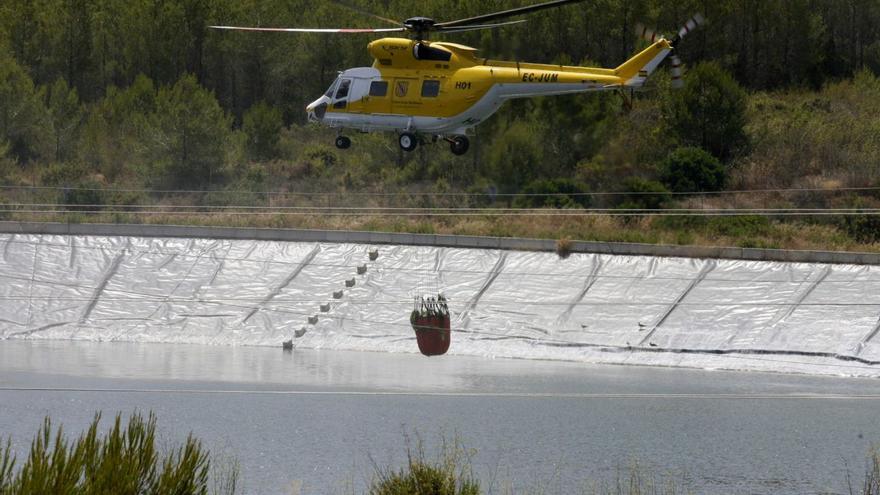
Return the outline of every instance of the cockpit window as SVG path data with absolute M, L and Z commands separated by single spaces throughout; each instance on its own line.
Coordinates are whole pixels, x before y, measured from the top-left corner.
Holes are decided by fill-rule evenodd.
M 343 79 L 340 83 L 338 88 L 336 91 L 335 97 L 337 100 L 346 98 L 348 96 L 350 84 L 351 84 L 351 79 Z
M 415 43 L 413 50 L 414 57 L 418 60 L 447 61 L 451 60 L 451 53 L 447 51 L 438 48 L 434 48 L 428 45 L 421 43 Z
M 337 79 L 333 81 L 327 90 L 324 94 L 324 96 L 329 97 L 331 97 L 339 81 L 338 77 Z

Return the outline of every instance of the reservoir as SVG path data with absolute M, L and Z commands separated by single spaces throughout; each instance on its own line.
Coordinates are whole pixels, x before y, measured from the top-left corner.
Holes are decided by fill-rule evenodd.
M 579 493 L 628 473 L 632 464 L 649 477 L 670 480 L 696 493 L 847 493 L 847 469 L 856 486 L 862 482 L 868 449 L 880 443 L 880 382 L 875 379 L 680 369 L 449 355 L 429 358 L 416 354 L 296 349 L 291 352 L 266 347 L 16 340 L 0 340 L 0 434 L 11 437 L 14 449 L 22 456 L 45 415 L 64 424 L 66 431 L 77 435 L 100 410 L 107 425 L 114 412 L 155 411 L 162 443 L 180 443 L 191 430 L 221 462 L 239 462 L 241 493 L 360 493 L 367 487 L 375 466 L 399 466 L 405 459 L 405 435 L 422 437 L 428 458 L 433 458 L 440 440 L 457 440 L 474 454 L 470 462 L 486 493 L 524 492 Z

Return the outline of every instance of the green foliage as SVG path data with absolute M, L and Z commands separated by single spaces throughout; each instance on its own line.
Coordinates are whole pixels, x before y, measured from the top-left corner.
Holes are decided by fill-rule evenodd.
M 25 71 L 7 51 L 0 47 L 0 142 L 7 142 L 10 148 L 9 152 L 20 161 L 24 162 L 44 156 L 48 153 L 48 141 L 45 130 L 47 118 L 47 111 L 34 87 L 32 80 Z
M 133 413 L 124 426 L 121 415 L 117 415 L 111 428 L 104 434 L 99 433 L 100 414 L 96 415 L 87 431 L 72 442 L 65 436 L 60 426 L 53 435 L 52 424 L 48 416 L 33 441 L 28 455 L 17 472 L 13 469 L 17 460 L 11 455 L 10 443 L 0 451 L 0 493 L 12 495 L 33 495 L 51 493 L 185 494 L 207 494 L 208 490 L 210 455 L 203 448 L 200 441 L 191 436 L 179 447 L 164 455 L 159 454 L 156 437 L 156 417 L 151 413 L 146 419 L 140 413 Z M 234 488 L 234 481 L 225 485 Z M 236 473 L 229 475 L 233 481 Z
M 674 150 L 664 161 L 661 166 L 661 181 L 671 190 L 677 192 L 703 192 L 718 191 L 723 189 L 726 181 L 726 171 L 723 165 L 714 157 L 700 148 L 686 147 Z
M 767 235 L 770 231 L 771 223 L 768 217 L 752 215 L 744 215 L 742 216 L 729 216 L 713 217 L 706 222 L 706 228 L 711 234 L 738 238 L 747 238 Z
M 592 156 L 615 134 L 618 116 L 622 108 L 622 100 L 617 93 L 602 93 L 589 95 L 573 95 L 538 98 L 534 102 L 534 109 L 523 117 L 526 121 L 543 124 L 540 129 L 534 129 L 534 133 L 539 131 L 550 173 L 557 175 L 567 175 L 580 160 Z
M 225 143 L 231 131 L 231 119 L 220 107 L 212 93 L 202 88 L 193 76 L 185 75 L 173 87 L 160 89 L 156 99 L 156 112 L 151 116 L 149 128 L 151 155 L 158 165 L 161 172 L 178 184 L 189 187 L 194 187 L 212 184 L 225 163 Z
M 89 211 L 102 209 L 105 202 L 105 195 L 103 189 L 99 183 L 92 181 L 83 181 L 70 188 L 64 188 L 62 195 L 62 202 L 67 206 L 69 210 L 85 210 Z
M 44 169 L 42 176 L 42 184 L 49 186 L 62 186 L 69 187 L 79 181 L 88 174 L 88 170 L 85 165 L 77 162 L 71 163 L 53 163 Z
M 405 467 L 397 471 L 376 468 L 376 477 L 368 490 L 369 495 L 479 495 L 480 491 L 479 482 L 470 474 L 469 453 L 456 442 L 448 444 L 444 441 L 437 460 L 432 462 L 426 458 L 423 446 L 420 439 L 414 450 L 410 443 L 409 437 L 406 437 L 408 462 Z
M 499 185 L 499 192 L 506 193 L 516 192 L 529 182 L 543 176 L 542 168 L 549 165 L 544 159 L 542 153 L 543 147 L 538 134 L 531 128 L 529 123 L 515 121 L 502 131 L 490 150 L 487 158 L 489 171 L 488 177 Z
M 156 89 L 152 81 L 142 74 L 126 89 L 120 90 L 112 86 L 108 88 L 107 96 L 92 109 L 83 130 L 83 136 L 81 140 L 82 156 L 87 162 L 98 168 L 109 180 L 113 180 L 145 154 L 149 136 L 148 129 L 149 118 L 156 112 Z
M 41 89 L 49 114 L 54 147 L 54 157 L 55 161 L 70 159 L 75 144 L 77 135 L 84 116 L 84 110 L 80 103 L 76 90 L 69 87 L 65 79 L 58 79 L 53 85 Z
M 880 132 L 880 78 L 867 71 L 860 71 L 853 79 L 828 85 L 820 92 L 759 93 L 750 98 L 747 131 L 753 144 L 749 156 L 742 160 L 736 171 L 744 188 L 801 187 L 826 183 L 860 187 L 870 185 L 880 179 L 880 140 L 875 138 Z
M 747 138 L 744 129 L 746 122 L 746 93 L 727 72 L 714 62 L 701 62 L 687 72 L 684 89 L 670 92 L 664 108 L 664 118 L 678 141 L 683 145 L 701 147 L 724 161 L 747 145 Z
M 616 207 L 623 209 L 658 209 L 663 207 L 672 200 L 672 196 L 667 188 L 660 182 L 649 180 L 639 177 L 631 177 L 623 181 L 622 188 L 627 192 L 632 194 L 621 194 Z
M 10 156 L 10 151 L 11 147 L 8 142 L 0 141 L 0 180 L 6 181 L 19 167 L 17 167 L 14 161 Z
M 554 179 L 538 179 L 530 183 L 519 192 L 529 196 L 518 196 L 514 202 L 514 207 L 521 208 L 589 208 L 592 199 L 587 195 L 585 186 L 570 179 L 562 178 Z
M 865 214 L 863 215 L 849 215 L 842 217 L 840 222 L 842 228 L 847 235 L 858 242 L 868 244 L 880 242 L 880 216 L 872 214 Z M 868 207 L 865 201 L 857 198 L 851 204 L 851 208 L 864 208 Z
M 247 146 L 248 156 L 255 160 L 269 160 L 278 156 L 278 144 L 280 136 L 280 131 L 283 126 L 281 111 L 268 105 L 264 102 L 260 102 L 249 109 L 244 115 L 242 129 L 247 136 Z
M 737 215 L 735 216 L 703 217 L 697 216 L 670 216 L 657 218 L 654 225 L 658 228 L 678 233 L 685 238 L 695 234 L 701 234 L 710 238 L 717 238 L 722 237 L 734 239 L 740 247 L 754 247 L 773 248 L 778 246 L 767 242 L 765 238 L 771 235 L 773 231 L 773 224 L 767 217 L 754 215 Z

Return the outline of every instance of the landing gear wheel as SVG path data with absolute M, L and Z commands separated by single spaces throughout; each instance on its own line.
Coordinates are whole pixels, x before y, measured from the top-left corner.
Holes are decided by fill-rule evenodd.
M 335 146 L 340 149 L 348 149 L 351 145 L 351 139 L 346 136 L 341 135 L 336 137 Z
M 468 151 L 469 147 L 469 139 L 465 136 L 456 136 L 450 140 L 450 148 L 453 154 L 458 155 L 464 155 Z
M 413 133 L 405 132 L 399 135 L 399 144 L 402 150 L 410 152 L 416 149 L 418 142 L 417 138 Z

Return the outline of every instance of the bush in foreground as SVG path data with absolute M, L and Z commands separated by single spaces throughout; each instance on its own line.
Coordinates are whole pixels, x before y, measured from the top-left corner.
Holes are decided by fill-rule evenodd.
M 717 159 L 707 152 L 699 148 L 691 147 L 683 147 L 675 150 L 665 159 L 661 166 L 661 181 L 671 190 L 677 192 L 707 192 L 723 190 L 726 180 L 726 171 L 723 165 Z
M 11 495 L 88 493 L 103 494 L 208 494 L 210 456 L 197 439 L 190 435 L 182 446 L 163 455 L 159 453 L 156 443 L 156 417 L 151 413 L 146 419 L 140 413 L 133 413 L 124 426 L 120 414 L 108 432 L 99 434 L 100 413 L 96 415 L 89 428 L 74 443 L 69 443 L 60 426 L 55 433 L 48 416 L 31 444 L 30 452 L 19 470 L 15 470 L 16 458 L 12 455 L 9 441 L 0 452 L 0 494 Z M 221 492 L 234 493 L 237 473 L 233 471 L 217 484 Z
M 369 495 L 477 495 L 481 493 L 479 483 L 472 475 L 470 471 L 469 453 L 463 449 L 457 441 L 450 445 L 443 441 L 438 461 L 431 461 L 426 458 L 422 442 L 418 439 L 416 449 L 411 448 L 409 437 L 406 437 L 408 465 L 398 470 L 376 468 L 376 477 L 369 490 Z

